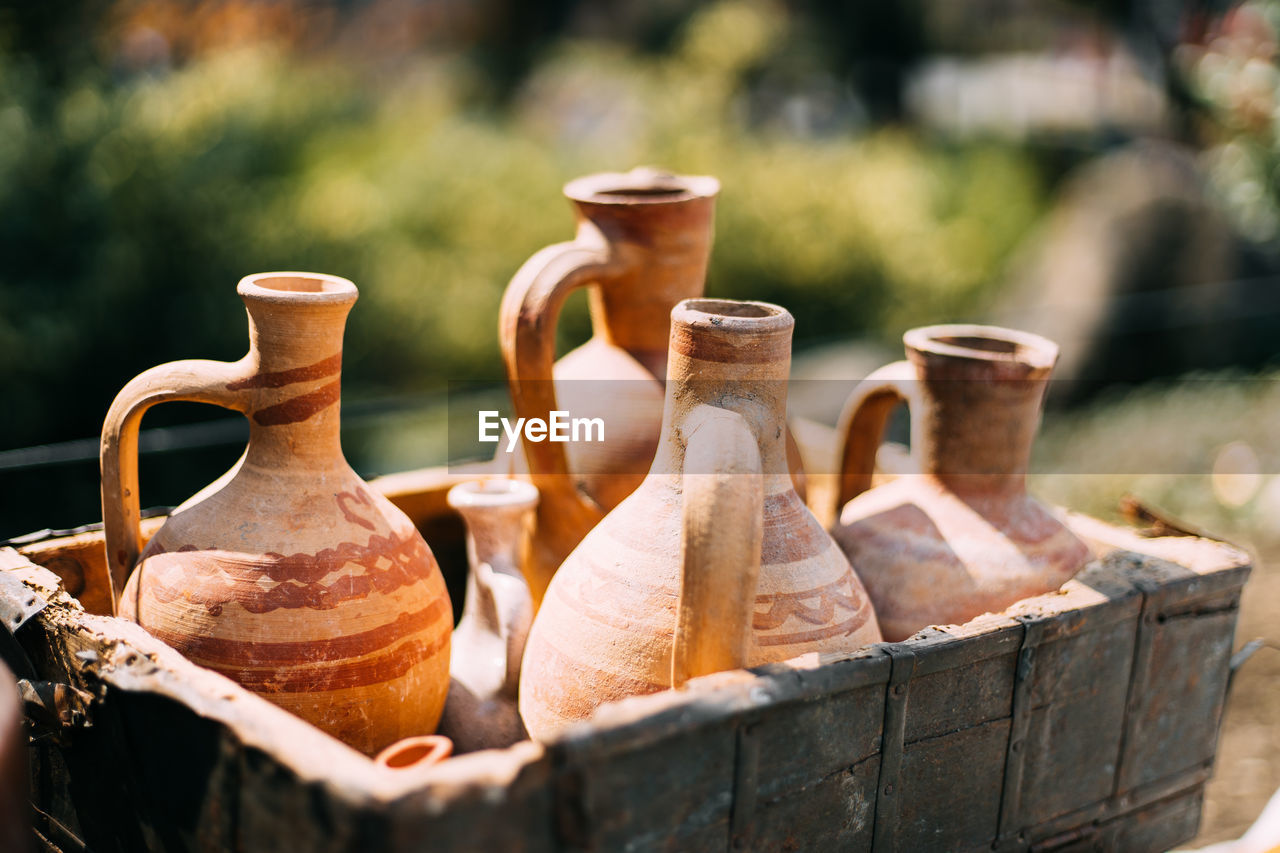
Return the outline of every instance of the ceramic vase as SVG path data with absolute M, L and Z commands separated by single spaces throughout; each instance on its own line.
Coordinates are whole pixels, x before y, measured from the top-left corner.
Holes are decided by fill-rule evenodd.
M 962 623 L 985 612 L 998 612 L 1018 600 L 1059 588 L 1089 560 L 1090 551 L 1053 512 L 1026 492 L 1025 477 L 1057 346 L 1041 336 L 991 326 L 945 325 L 912 329 L 903 337 L 908 359 L 881 368 L 856 387 L 841 417 L 841 470 L 837 523 L 832 533 L 857 568 L 874 603 L 885 639 L 898 642 L 928 625 Z M 913 472 L 870 490 L 871 471 L 887 418 L 901 401 L 910 407 Z
M 105 421 L 101 447 L 103 507 L 107 553 L 115 590 L 123 589 L 118 610 L 196 663 L 211 668 L 370 755 L 403 737 L 435 730 L 447 692 L 452 612 L 441 574 L 427 545 L 407 517 L 358 478 L 345 460 L 338 436 L 343 329 L 358 290 L 346 279 L 308 273 L 271 273 L 246 277 L 237 287 L 249 315 L 250 352 L 236 363 L 193 360 L 163 364 L 136 377 L 117 396 Z M 139 527 L 137 440 L 142 415 L 154 404 L 178 400 L 204 402 L 239 411 L 249 419 L 250 438 L 244 455 L 229 472 L 176 509 L 143 550 Z
M 496 478 L 456 485 L 448 494 L 448 504 L 461 514 L 467 526 L 467 550 L 470 565 L 462 616 L 454 632 L 451 668 L 452 682 L 440 729 L 452 738 L 459 754 L 481 749 L 505 747 L 528 738 L 517 709 L 520 666 L 533 614 L 532 598 L 521 569 L 538 492 L 532 484 L 523 480 Z
M 812 651 L 846 652 L 881 639 L 873 612 L 858 575 L 794 490 L 786 459 L 785 410 L 793 318 L 782 308 L 762 303 L 697 299 L 683 301 L 673 309 L 662 437 L 649 473 L 639 488 L 592 530 L 555 575 L 531 630 L 521 676 L 520 711 L 532 737 L 551 738 L 574 721 L 585 719 L 603 702 L 680 685 L 690 677 L 730 668 L 783 660 Z

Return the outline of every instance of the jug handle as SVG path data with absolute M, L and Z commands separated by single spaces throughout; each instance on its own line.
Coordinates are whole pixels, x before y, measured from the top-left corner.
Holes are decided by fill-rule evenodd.
M 918 380 L 914 366 L 906 360 L 886 365 L 876 370 L 856 386 L 844 407 L 837 428 L 837 437 L 840 442 L 837 493 L 834 518 L 836 523 L 845 504 L 870 488 L 877 454 L 890 416 L 898 403 L 905 403 L 910 407 L 915 399 Z
M 680 429 L 687 436 L 684 466 L 681 550 L 681 585 L 672 653 L 671 686 L 678 687 L 691 678 L 745 666 L 751 649 L 752 625 L 763 538 L 763 472 L 757 439 L 745 420 L 737 413 L 704 404 L 691 412 Z
M 116 609 L 126 580 L 141 553 L 140 504 L 138 481 L 138 437 L 142 415 L 157 403 L 176 401 L 204 402 L 242 412 L 248 411 L 247 392 L 231 390 L 229 386 L 252 375 L 256 367 L 247 357 L 237 362 L 221 362 L 206 360 L 183 360 L 160 365 L 138 375 L 121 390 L 114 400 L 105 419 L 100 443 L 101 485 L 105 547 L 110 578 L 113 613 Z
M 517 272 L 506 289 L 500 309 L 500 342 L 515 412 L 518 417 L 547 419 L 559 405 L 552 380 L 558 317 L 566 299 L 575 289 L 616 276 L 618 268 L 602 236 L 596 242 L 585 228 L 576 240 L 545 247 L 531 256 Z M 590 499 L 576 489 L 568 478 L 569 470 L 566 454 L 562 442 L 523 442 L 532 480 L 542 490 L 570 496 L 581 510 L 587 510 L 598 519 L 599 510 Z

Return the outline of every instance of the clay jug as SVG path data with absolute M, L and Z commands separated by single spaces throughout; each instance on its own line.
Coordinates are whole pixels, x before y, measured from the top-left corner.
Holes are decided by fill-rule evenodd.
M 462 617 L 455 629 L 452 649 L 451 684 L 440 731 L 451 736 L 460 754 L 480 749 L 506 747 L 527 737 L 517 706 L 520 666 L 533 614 L 532 598 L 521 569 L 532 512 L 538 501 L 537 488 L 524 480 L 494 479 L 459 484 L 448 492 L 448 504 L 461 514 L 467 526 L 467 547 L 470 566 Z
M 574 417 L 603 418 L 608 425 L 604 442 L 524 443 L 528 471 L 541 494 L 528 572 L 535 603 L 540 600 L 553 571 L 596 522 L 641 483 L 652 459 L 660 429 L 670 312 L 679 300 L 702 295 L 712 240 L 714 204 L 720 186 L 714 178 L 670 175 L 647 168 L 624 173 L 595 174 L 572 181 L 563 190 L 576 209 L 577 235 L 573 241 L 548 246 L 533 255 L 512 278 L 501 305 L 500 341 L 516 417 L 547 419 L 552 410 L 570 411 Z M 558 315 L 569 293 L 587 286 L 593 337 L 554 364 Z
M 366 485 L 346 463 L 339 441 L 339 402 L 343 328 L 358 291 L 349 280 L 310 273 L 271 273 L 245 277 L 237 287 L 249 314 L 250 350 L 235 363 L 193 360 L 160 365 L 136 377 L 117 396 L 105 421 L 101 447 L 103 506 L 106 546 L 115 590 L 129 577 L 118 610 L 195 662 L 221 673 L 369 755 L 404 737 L 435 730 L 447 693 L 452 611 L 440 571 L 429 548 L 406 516 Z M 205 402 L 242 412 L 250 422 L 247 451 L 229 472 L 176 509 L 140 554 L 137 440 L 142 415 L 154 404 L 176 400 Z
M 521 678 L 519 709 L 532 737 L 545 740 L 573 721 L 585 719 L 600 703 L 680 685 L 690 677 L 729 668 L 779 661 L 812 651 L 849 651 L 881 639 L 870 603 L 849 562 L 795 492 L 786 461 L 785 412 L 793 317 L 782 308 L 764 303 L 700 299 L 683 301 L 673 310 L 662 438 L 649 474 L 640 487 L 592 530 L 555 575 L 530 633 Z
M 1019 599 L 1059 588 L 1090 558 L 1088 548 L 1048 509 L 1026 493 L 1025 476 L 1058 346 L 1039 336 L 994 326 L 945 325 L 912 329 L 903 337 L 908 359 L 877 370 L 855 389 L 841 417 L 841 476 L 834 536 L 857 567 L 874 603 L 885 639 L 898 642 L 928 625 L 962 623 L 985 612 L 998 612 Z M 913 472 L 869 491 L 873 464 L 887 418 L 900 401 L 910 406 Z

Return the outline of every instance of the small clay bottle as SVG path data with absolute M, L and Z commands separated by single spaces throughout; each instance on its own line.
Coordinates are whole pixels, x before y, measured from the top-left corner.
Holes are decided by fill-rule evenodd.
M 682 685 L 688 678 L 720 670 L 783 660 L 809 652 L 847 652 L 881 639 L 870 603 L 853 568 L 795 491 L 787 465 L 785 415 L 793 317 L 782 308 L 766 303 L 697 299 L 682 301 L 673 309 L 662 437 L 648 476 L 638 489 L 592 530 L 556 573 L 530 632 L 521 678 L 520 711 L 532 737 L 545 741 L 604 702 Z
M 533 614 L 532 598 L 520 568 L 538 495 L 536 487 L 524 480 L 497 478 L 459 484 L 448 492 L 448 504 L 463 516 L 467 527 L 467 545 L 470 568 L 462 617 L 455 629 L 452 648 L 451 685 L 440 730 L 451 737 L 459 753 L 507 746 L 528 738 L 517 709 L 520 667 Z
M 454 745 L 448 737 L 436 734 L 409 737 L 392 744 L 377 754 L 374 758 L 375 763 L 388 769 L 397 770 L 419 769 L 435 765 L 449 758 L 453 752 Z
M 181 361 L 154 367 L 132 380 L 117 396 L 104 423 L 101 448 L 103 507 L 107 556 L 115 591 L 125 586 L 118 610 L 196 663 L 219 672 L 369 755 L 406 736 L 434 731 L 443 707 L 448 684 L 452 610 L 440 571 L 428 546 L 408 518 L 358 477 L 345 460 L 339 440 L 339 409 L 343 330 L 358 290 L 346 279 L 310 273 L 269 273 L 245 277 L 237 287 L 249 316 L 250 352 L 238 362 Z M 143 550 L 139 524 L 137 441 L 142 415 L 154 404 L 178 400 L 205 402 L 244 413 L 251 431 L 246 452 L 228 473 L 177 508 Z
M 928 625 L 962 623 L 985 612 L 998 612 L 1020 599 L 1059 588 L 1089 560 L 1090 551 L 1055 514 L 1026 492 L 1025 477 L 1057 346 L 1041 336 L 992 326 L 945 325 L 913 329 L 903 336 L 908 359 L 879 369 L 856 387 L 841 416 L 841 475 L 834 535 L 859 572 L 874 603 L 886 641 L 900 641 Z M 910 406 L 912 455 L 918 474 L 908 474 L 870 490 L 871 472 L 888 416 L 901 401 Z

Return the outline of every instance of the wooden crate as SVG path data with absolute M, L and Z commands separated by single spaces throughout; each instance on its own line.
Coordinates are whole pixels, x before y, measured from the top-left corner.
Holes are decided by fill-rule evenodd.
M 0 553 L 0 613 L 48 696 L 61 683 L 64 719 L 32 746 L 32 790 L 42 835 L 69 850 L 81 839 L 94 851 L 179 850 L 406 851 L 565 850 L 1165 850 L 1195 834 L 1225 696 L 1239 595 L 1249 572 L 1249 556 L 1223 543 L 1188 537 L 1151 538 L 1076 516 L 1071 523 L 1099 558 L 1058 593 L 1041 596 L 963 625 L 931 628 L 905 642 L 877 645 L 850 656 L 814 657 L 694 680 L 685 689 L 615 703 L 553 743 L 470 754 L 424 770 L 389 771 L 222 677 L 194 665 L 131 623 L 103 615 L 101 540 L 91 533 Z

